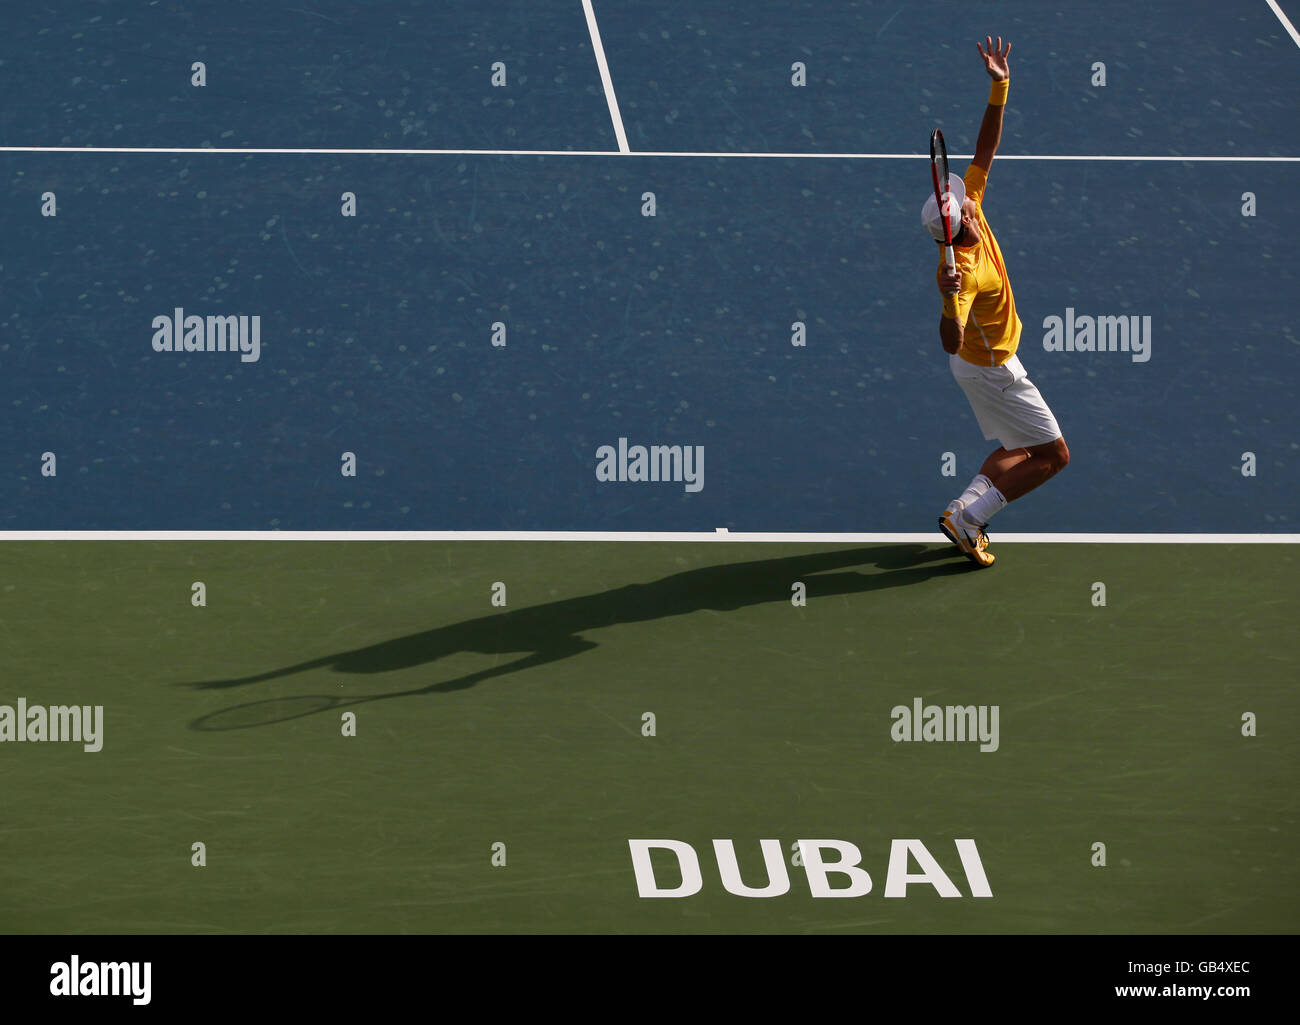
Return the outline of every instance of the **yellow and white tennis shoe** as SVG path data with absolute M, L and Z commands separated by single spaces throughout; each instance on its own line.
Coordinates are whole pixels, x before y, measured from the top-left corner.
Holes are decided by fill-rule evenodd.
M 988 551 L 988 538 L 982 527 L 968 520 L 965 515 L 963 502 L 959 499 L 955 499 L 948 505 L 939 521 L 942 531 L 972 562 L 981 567 L 991 566 L 996 558 Z

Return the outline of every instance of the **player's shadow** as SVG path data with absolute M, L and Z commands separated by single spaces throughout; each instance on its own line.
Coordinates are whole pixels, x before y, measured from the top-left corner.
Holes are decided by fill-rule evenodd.
M 412 689 L 351 699 L 320 697 L 275 698 L 231 707 L 203 716 L 190 725 L 201 730 L 222 730 L 282 721 L 345 704 L 466 689 L 480 682 L 568 658 L 598 646 L 583 634 L 603 628 L 688 614 L 704 610 L 727 611 L 791 599 L 793 582 L 803 581 L 810 601 L 919 583 L 934 577 L 967 572 L 969 565 L 951 548 L 930 548 L 917 544 L 818 552 L 735 564 L 714 565 L 677 573 L 648 584 L 634 584 L 572 598 L 490 614 L 248 676 L 183 684 L 198 689 L 236 688 L 327 667 L 342 673 L 372 674 L 422 667 L 451 655 L 468 652 L 492 656 L 523 655 L 505 663 Z M 870 564 L 875 572 L 828 572 Z

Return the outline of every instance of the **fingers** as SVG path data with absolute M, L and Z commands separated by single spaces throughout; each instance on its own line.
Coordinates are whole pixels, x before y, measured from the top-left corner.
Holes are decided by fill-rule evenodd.
M 1001 36 L 997 37 L 995 45 L 993 37 L 987 35 L 984 45 L 977 41 L 977 49 L 981 56 L 987 60 L 995 57 L 1004 58 L 1009 55 L 1011 48 L 1011 43 L 1008 39 L 1005 44 Z

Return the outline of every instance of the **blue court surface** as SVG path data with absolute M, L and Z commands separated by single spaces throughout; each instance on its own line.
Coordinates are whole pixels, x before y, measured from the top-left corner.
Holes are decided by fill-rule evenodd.
M 974 42 L 990 32 L 1012 39 L 1010 104 L 984 207 L 1003 250 L 1024 326 L 1019 355 L 1055 412 L 1074 457 L 1066 473 L 999 515 L 998 529 L 1019 531 L 1296 533 L 1300 503 L 1296 401 L 1300 46 L 1265 0 L 1078 4 L 595 2 L 609 78 L 607 90 L 581 0 L 281 4 L 167 1 L 12 6 L 0 18 L 0 211 L 0 355 L 6 369 L 0 407 L 0 529 L 142 529 L 926 531 L 996 443 L 985 442 L 939 348 L 935 248 L 920 226 L 930 129 L 942 128 L 955 155 L 972 152 L 989 85 Z M 230 352 L 156 352 L 154 322 L 178 311 L 205 318 L 259 317 L 257 359 Z M 598 449 L 626 445 L 703 447 L 699 484 L 598 481 Z M 1144 351 L 1047 351 L 1050 320 L 1138 326 Z

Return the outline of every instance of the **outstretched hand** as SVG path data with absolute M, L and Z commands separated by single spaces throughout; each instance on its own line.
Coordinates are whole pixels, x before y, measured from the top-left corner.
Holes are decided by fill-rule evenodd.
M 1000 81 L 1009 79 L 1009 72 L 1007 60 L 1011 47 L 1010 41 L 1007 42 L 1004 50 L 1002 37 L 998 37 L 995 45 L 992 37 L 986 36 L 987 52 L 984 46 L 977 42 L 977 48 L 985 63 L 986 69 L 993 80 Z

